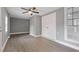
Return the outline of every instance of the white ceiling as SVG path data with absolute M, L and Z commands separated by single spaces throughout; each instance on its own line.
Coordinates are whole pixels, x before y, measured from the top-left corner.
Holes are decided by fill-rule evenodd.
M 25 11 L 23 10 L 19 7 L 7 7 L 8 13 L 9 13 L 11 17 L 20 18 L 24 19 L 28 19 L 32 16 L 28 14 L 23 14 L 21 13 Z M 38 16 L 39 15 L 41 15 L 41 16 L 53 11 L 59 8 L 60 7 L 37 7 L 37 8 L 39 12 Z M 28 8 L 30 7 L 26 7 L 24 8 Z

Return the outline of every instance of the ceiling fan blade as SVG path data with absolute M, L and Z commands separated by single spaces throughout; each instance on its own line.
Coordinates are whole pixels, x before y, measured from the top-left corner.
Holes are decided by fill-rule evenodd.
M 21 9 L 25 10 L 29 10 L 28 9 L 21 7 Z
M 23 14 L 27 13 L 29 12 L 23 12 Z
M 40 12 L 34 11 L 31 12 L 35 13 L 39 13 Z

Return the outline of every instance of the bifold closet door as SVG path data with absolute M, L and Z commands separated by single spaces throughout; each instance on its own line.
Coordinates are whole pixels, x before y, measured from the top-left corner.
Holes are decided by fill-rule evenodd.
M 42 36 L 46 37 L 50 39 L 56 39 L 56 12 L 49 14 L 42 17 Z

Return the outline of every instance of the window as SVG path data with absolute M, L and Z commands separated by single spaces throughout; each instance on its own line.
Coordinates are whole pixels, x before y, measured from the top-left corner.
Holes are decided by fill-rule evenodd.
M 72 26 L 74 30 L 74 32 L 77 32 L 77 28 L 79 27 L 79 10 L 78 12 L 79 8 L 77 7 L 69 7 L 67 10 L 67 24 L 68 26 Z
M 7 33 L 8 29 L 8 18 L 9 17 L 5 16 L 5 30 Z

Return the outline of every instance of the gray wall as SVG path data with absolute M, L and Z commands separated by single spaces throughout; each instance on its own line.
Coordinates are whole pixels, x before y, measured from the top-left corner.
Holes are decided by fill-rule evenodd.
M 10 18 L 9 20 L 9 16 L 7 11 L 6 8 L 2 7 L 2 22 L 3 34 L 2 45 L 3 45 L 8 38 L 9 36 L 9 26 L 8 25 L 10 24 L 8 23 L 7 27 L 8 26 L 8 31 L 6 33 L 5 28 L 5 17 L 7 17 L 8 19 L 7 23 L 8 22 L 9 22 Z
M 1 11 L 1 6 L 0 9 L 0 49 L 1 51 L 2 43 L 2 21 L 1 16 L 2 18 Z
M 56 13 L 56 34 L 57 40 L 64 40 L 64 8 L 61 8 L 57 10 Z
M 41 33 L 41 23 L 42 25 L 41 20 L 41 16 L 35 15 L 31 17 L 33 18 L 30 19 L 30 34 L 33 35 L 40 35 Z
M 6 32 L 5 29 L 5 17 L 7 17 L 8 19 L 7 23 L 9 21 L 9 16 L 7 11 L 5 7 L 1 7 L 0 10 L 0 20 L 2 24 L 0 26 L 1 27 L 0 36 L 3 38 L 0 38 L 0 48 L 1 50 L 4 44 L 5 44 L 6 40 L 8 40 L 9 34 L 9 30 Z M 10 27 L 8 25 L 10 24 L 6 25 L 8 26 L 8 28 Z
M 23 32 L 29 32 L 29 20 L 23 19 L 14 18 L 10 18 L 10 33 L 14 33 Z
M 2 27 L 2 25 L 1 14 L 1 6 L 0 8 L 0 31 Z

